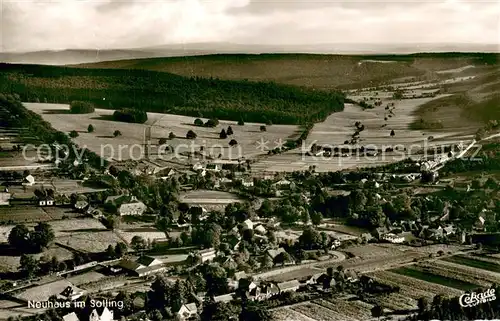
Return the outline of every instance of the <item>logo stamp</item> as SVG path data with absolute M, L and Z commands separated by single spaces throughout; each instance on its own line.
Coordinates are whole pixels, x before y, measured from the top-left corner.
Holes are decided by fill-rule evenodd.
M 481 293 L 479 293 L 473 292 L 469 294 L 467 293 L 460 296 L 459 301 L 460 305 L 463 307 L 473 307 L 478 305 L 484 303 L 496 300 L 495 289 L 490 289 L 486 291 Z

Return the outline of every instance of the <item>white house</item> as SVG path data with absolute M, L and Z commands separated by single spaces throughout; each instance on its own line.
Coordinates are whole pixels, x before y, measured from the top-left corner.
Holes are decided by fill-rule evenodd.
M 0 192 L 0 206 L 5 205 L 10 205 L 11 193 L 5 192 Z
M 405 238 L 403 236 L 399 236 L 392 233 L 388 233 L 384 235 L 383 235 L 382 239 L 387 241 L 391 243 L 395 243 L 399 244 L 404 242 Z
M 241 182 L 244 187 L 253 187 L 254 185 L 254 184 L 253 180 L 249 179 L 243 179 Z
M 246 220 L 242 223 L 243 227 L 243 229 L 251 229 L 249 230 L 253 229 L 253 222 L 249 219 Z
M 35 183 L 35 179 L 31 174 L 24 177 L 22 184 L 24 186 L 33 186 Z
M 212 261 L 216 256 L 216 251 L 214 248 L 211 248 L 207 249 L 201 250 L 198 252 L 201 257 L 202 264 L 203 263 L 207 261 Z
M 80 321 L 75 312 L 74 312 L 67 314 L 62 317 L 63 321 Z
M 254 231 L 262 235 L 265 235 L 267 231 L 265 227 L 261 224 L 257 225 L 254 229 Z
M 190 303 L 188 304 L 183 304 L 179 310 L 176 314 L 176 319 L 180 321 L 189 320 L 195 318 L 197 315 L 198 311 L 195 303 Z
M 119 215 L 123 216 L 126 215 L 141 215 L 146 211 L 147 207 L 143 202 L 139 201 L 133 197 L 130 202 L 123 203 L 118 207 L 118 211 Z
M 114 319 L 113 311 L 111 311 L 106 307 L 104 307 L 101 313 L 98 312 L 97 309 L 92 310 L 92 311 L 89 317 L 89 321 L 113 321 Z

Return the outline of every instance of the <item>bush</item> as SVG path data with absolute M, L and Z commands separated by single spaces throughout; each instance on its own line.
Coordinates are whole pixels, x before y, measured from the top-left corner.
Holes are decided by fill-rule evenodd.
M 170 136 L 167 138 L 172 139 L 176 138 L 176 136 L 173 132 L 170 132 L 169 135 Z
M 393 136 L 395 136 L 395 131 L 393 130 L 391 130 L 390 134 L 391 138 Z
M 197 135 L 194 131 L 190 130 L 189 130 L 186 135 L 186 138 L 189 139 L 194 139 L 198 136 Z
M 123 135 L 122 134 L 119 130 L 115 130 L 113 134 L 114 136 L 115 137 Z
M 227 137 L 226 131 L 223 129 L 222 129 L 219 135 L 220 139 L 226 139 Z
M 70 132 L 69 135 L 71 138 L 75 138 L 79 136 L 78 132 L 74 130 Z
M 95 129 L 93 125 L 91 124 L 89 124 L 87 129 L 88 133 L 90 133 L 94 132 Z
M 260 127 L 260 131 L 263 132 L 267 130 L 266 127 L 267 126 L 261 125 Z
M 238 123 L 238 125 L 243 126 L 244 125 L 244 121 L 243 120 L 239 120 Z
M 118 110 L 113 113 L 113 118 L 115 121 L 119 121 L 131 123 L 142 123 L 146 122 L 148 118 L 146 112 L 142 110 L 132 109 L 124 109 L 122 110 Z
M 194 125 L 197 126 L 202 126 L 204 125 L 203 121 L 199 118 L 198 118 L 194 120 Z
M 229 143 L 230 146 L 234 146 L 238 144 L 238 142 L 234 139 L 232 139 Z
M 93 113 L 95 110 L 94 106 L 92 103 L 81 101 L 72 101 L 70 104 L 70 112 L 73 114 L 80 114 Z
M 165 138 L 160 138 L 159 141 L 159 145 L 163 145 L 167 143 L 167 139 Z
M 266 125 L 271 126 L 272 125 L 272 121 L 271 120 L 267 120 L 269 121 L 266 121 Z
M 219 123 L 218 119 L 209 119 L 205 124 L 206 127 L 216 127 Z
M 231 126 L 228 126 L 227 131 L 226 129 L 226 133 L 228 136 L 233 135 L 233 131 Z

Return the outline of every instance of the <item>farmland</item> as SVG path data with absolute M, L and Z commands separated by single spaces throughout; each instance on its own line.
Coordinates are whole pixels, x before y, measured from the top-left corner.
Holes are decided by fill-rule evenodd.
M 428 281 L 442 285 L 451 287 L 466 291 L 473 290 L 479 287 L 479 285 L 442 275 L 435 274 L 432 272 L 417 268 L 409 267 L 400 267 L 391 271 L 403 275 L 409 276 L 416 279 Z
M 205 154 L 207 158 L 211 157 L 216 158 L 221 154 L 223 159 L 237 159 L 243 157 L 251 157 L 268 152 L 257 149 L 257 142 L 263 139 L 270 142 L 270 146 L 276 142 L 298 137 L 299 126 L 290 125 L 277 125 L 267 126 L 265 133 L 260 131 L 261 124 L 253 123 L 247 123 L 243 126 L 238 126 L 236 122 L 222 121 L 214 128 L 193 126 L 195 118 L 191 117 L 167 114 L 148 113 L 148 122 L 144 124 L 137 124 L 118 122 L 109 120 L 113 110 L 97 109 L 93 114 L 69 114 L 69 105 L 26 103 L 27 108 L 39 114 L 55 128 L 60 131 L 68 133 L 72 130 L 76 130 L 80 134 L 74 141 L 80 146 L 84 146 L 104 157 L 118 160 L 141 159 L 144 155 L 144 131 L 147 125 L 152 125 L 151 158 L 186 161 L 188 157 L 179 154 L 194 151 L 198 152 L 201 145 L 206 147 Z M 168 145 L 175 149 L 175 155 L 157 148 L 159 138 L 168 138 L 171 131 L 177 137 L 168 141 Z M 234 134 L 230 137 L 238 142 L 238 147 L 229 147 L 229 140 L 219 138 L 220 131 L 232 125 Z M 186 140 L 186 134 L 191 129 L 197 134 L 197 138 L 193 140 Z M 87 133 L 87 128 L 90 123 L 96 129 L 91 133 Z M 122 134 L 119 138 L 112 135 L 115 130 L 119 130 Z M 124 146 L 120 151 L 119 146 Z
M 480 269 L 498 273 L 500 273 L 500 262 L 497 263 L 480 258 L 457 255 L 457 256 L 448 257 L 442 260 L 463 265 L 476 269 Z

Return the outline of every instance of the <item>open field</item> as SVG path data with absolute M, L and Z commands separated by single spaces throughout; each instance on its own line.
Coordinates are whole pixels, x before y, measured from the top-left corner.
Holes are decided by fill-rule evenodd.
M 295 306 L 291 309 L 304 315 L 312 319 L 319 321 L 354 321 L 359 320 L 348 315 L 341 313 L 337 313 L 330 309 L 314 303 L 307 303 Z
M 216 158 L 222 153 L 222 159 L 237 159 L 243 157 L 251 157 L 265 153 L 256 147 L 256 144 L 261 138 L 270 142 L 281 141 L 297 136 L 298 127 L 293 125 L 277 125 L 267 126 L 266 132 L 260 132 L 259 127 L 264 124 L 247 123 L 243 126 L 239 126 L 234 122 L 221 120 L 219 125 L 215 128 L 199 127 L 193 125 L 195 118 L 191 117 L 167 114 L 148 113 L 148 122 L 144 124 L 138 124 L 119 122 L 109 120 L 114 110 L 97 109 L 93 114 L 68 114 L 69 106 L 57 104 L 24 103 L 27 108 L 39 114 L 57 130 L 68 133 L 73 130 L 79 131 L 79 136 L 74 140 L 78 145 L 89 149 L 107 158 L 112 158 L 117 160 L 140 159 L 144 153 L 144 130 L 149 125 L 153 126 L 151 132 L 152 137 L 150 155 L 151 159 L 157 158 L 176 159 L 172 153 L 158 152 L 157 146 L 159 138 L 167 138 L 172 131 L 178 138 L 169 140 L 167 144 L 173 148 L 179 154 L 191 151 L 199 151 L 201 146 L 205 146 L 206 157 Z M 222 129 L 227 129 L 228 125 L 232 126 L 234 134 L 227 139 L 220 139 L 219 134 Z M 184 139 L 188 130 L 192 130 L 197 134 L 197 138 L 193 140 Z M 238 142 L 238 146 L 234 147 L 229 146 L 230 139 L 234 139 Z M 94 133 L 88 133 L 87 128 L 90 123 L 95 127 Z M 114 130 L 119 130 L 123 136 L 113 137 Z M 187 161 L 187 157 L 178 156 L 180 160 Z M 119 146 L 124 146 L 120 152 Z
M 340 314 L 360 320 L 366 320 L 370 318 L 371 316 L 370 308 L 371 310 L 371 305 L 365 303 L 360 301 L 350 301 L 339 299 L 330 299 L 326 300 L 322 299 L 312 301 L 315 302 L 314 303 Z
M 155 240 L 165 239 L 166 237 L 165 233 L 158 230 L 151 226 L 149 227 L 136 227 L 128 226 L 125 230 L 122 225 L 119 230 L 114 231 L 124 240 L 129 244 L 134 236 L 140 236 L 146 240 L 150 240 L 151 242 Z
M 227 192 L 207 190 L 195 190 L 187 192 L 180 194 L 180 201 L 192 205 L 225 205 L 241 201 L 237 195 Z
M 458 275 L 460 280 L 473 284 L 476 284 L 485 287 L 487 287 L 496 282 L 500 279 L 500 273 L 493 272 L 481 269 L 473 268 L 468 266 L 455 263 L 449 262 L 442 260 L 438 260 L 431 262 L 422 264 L 416 267 L 424 271 L 430 271 L 434 274 L 439 275 L 445 277 L 454 278 Z
M 500 262 L 489 261 L 487 258 L 471 257 L 460 255 L 449 257 L 442 260 L 463 265 L 476 269 L 481 269 L 493 272 L 500 273 Z
M 64 246 L 67 246 L 79 251 L 88 252 L 101 252 L 105 251 L 108 246 L 111 245 L 115 246 L 118 243 L 123 241 L 111 231 L 101 231 L 99 232 L 89 232 L 70 235 L 66 236 L 56 237 L 55 242 L 59 243 Z
M 71 213 L 67 213 L 63 210 L 56 209 L 52 209 L 45 211 L 42 207 L 28 206 L 8 206 L 0 207 L 0 222 L 15 224 L 20 223 L 31 223 L 45 221 L 49 221 L 57 219 L 61 219 L 63 215 L 71 216 Z M 2 237 L 2 232 L 0 232 L 0 240 Z
M 442 275 L 435 274 L 432 272 L 421 269 L 414 267 L 401 267 L 390 271 L 393 272 L 411 277 L 420 280 L 435 283 L 446 286 L 451 287 L 465 291 L 468 291 L 476 289 L 480 286 L 479 285 L 446 276 Z

